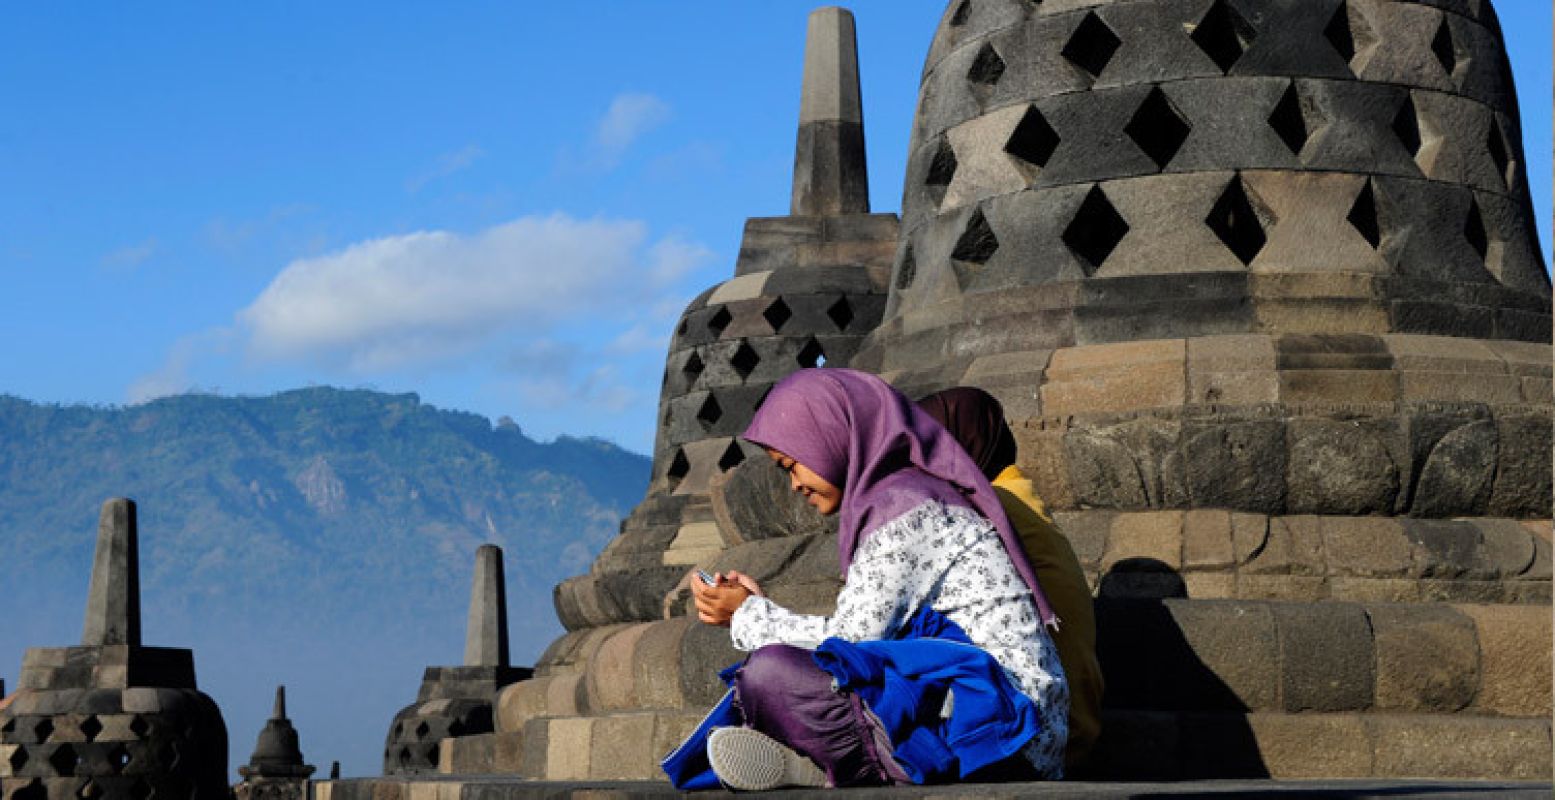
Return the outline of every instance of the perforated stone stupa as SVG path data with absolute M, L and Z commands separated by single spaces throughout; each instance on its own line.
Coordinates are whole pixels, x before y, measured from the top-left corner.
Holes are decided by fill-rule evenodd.
M 488 544 L 477 548 L 468 616 L 464 665 L 427 667 L 415 702 L 398 711 L 391 723 L 384 750 L 384 775 L 404 775 L 437 772 L 444 757 L 445 741 L 493 732 L 493 702 L 498 692 L 505 686 L 530 677 L 532 669 L 510 665 L 504 570 L 501 548 Z
M 587 575 L 567 581 L 557 591 L 557 611 L 569 630 L 661 618 L 665 596 L 693 565 L 705 562 L 733 542 L 720 535 L 709 499 L 709 488 L 719 476 L 743 462 L 753 452 L 736 438 L 774 383 L 799 368 L 846 364 L 880 319 L 886 302 L 885 283 L 896 244 L 897 216 L 870 213 L 854 25 L 850 12 L 829 7 L 811 15 L 806 53 L 790 216 L 748 219 L 733 278 L 693 299 L 678 323 L 667 360 L 651 484 L 646 497 Z
M 227 734 L 219 707 L 196 687 L 192 651 L 141 645 L 137 517 L 133 501 L 115 498 L 102 506 L 82 644 L 76 647 L 34 648 L 25 651 L 18 689 L 0 708 L 0 796 L 10 800 L 214 800 L 227 797 Z
M 965 383 L 999 395 L 1020 441 L 1020 461 L 1071 540 L 1098 594 L 1099 648 L 1108 685 L 1103 740 L 1079 774 L 1141 778 L 1234 776 L 1547 778 L 1550 773 L 1551 286 L 1534 234 L 1515 96 L 1495 14 L 1489 0 L 953 0 L 927 56 L 897 235 L 847 203 L 750 223 L 736 276 L 692 303 L 671 346 L 651 491 L 591 572 L 557 588 L 557 611 L 570 632 L 545 654 L 534 679 L 503 691 L 497 725 L 514 760 L 498 767 L 544 778 L 657 778 L 656 761 L 723 691 L 713 673 L 736 657 L 724 631 L 689 620 L 673 585 L 692 566 L 750 571 L 783 603 L 826 612 L 836 584 L 835 544 L 823 526 L 797 527 L 783 487 L 732 439 L 771 383 L 790 370 L 813 337 L 833 364 L 875 371 L 912 395 Z M 817 86 L 848 85 L 852 49 L 827 81 L 812 81 L 817 45 L 846 13 L 823 9 L 812 21 L 803 129 Z M 884 311 L 858 312 L 844 332 L 825 314 L 837 297 L 882 302 Z M 813 265 L 858 251 L 843 285 Z M 854 250 L 831 245 L 827 232 L 853 231 Z

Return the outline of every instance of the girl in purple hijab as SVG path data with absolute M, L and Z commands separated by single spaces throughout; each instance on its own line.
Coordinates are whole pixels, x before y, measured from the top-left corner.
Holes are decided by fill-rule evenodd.
M 940 708 L 900 711 L 903 696 L 919 697 L 916 679 L 890 674 L 890 693 L 839 690 L 838 659 L 851 666 L 879 653 L 893 670 L 906 663 L 908 650 L 876 649 L 873 643 L 922 637 L 973 645 L 992 666 L 991 683 L 1007 682 L 1036 717 L 1017 740 L 992 745 L 1002 760 L 981 752 L 960 753 L 960 778 L 1061 778 L 1069 694 L 1047 626 L 1058 624 L 986 476 L 941 425 L 877 376 L 844 369 L 806 369 L 778 382 L 757 412 L 744 437 L 762 447 L 820 514 L 839 514 L 839 554 L 845 581 L 832 616 L 799 615 L 770 601 L 751 577 L 731 571 L 711 587 L 692 581 L 702 622 L 730 626 L 733 645 L 753 654 L 735 676 L 734 688 L 747 727 L 718 729 L 709 740 L 708 754 L 720 779 L 735 789 L 763 789 L 783 785 L 873 785 L 924 781 L 922 736 L 901 726 L 900 719 L 940 722 Z M 963 682 L 955 691 L 969 699 L 985 687 Z M 944 721 L 954 714 L 944 694 L 920 693 L 945 705 Z M 965 714 L 983 713 L 967 699 Z

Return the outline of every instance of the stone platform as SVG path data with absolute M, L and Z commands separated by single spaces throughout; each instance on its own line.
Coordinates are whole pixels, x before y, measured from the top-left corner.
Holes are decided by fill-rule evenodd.
M 1407 780 L 1403 781 L 1343 780 L 1300 781 L 1234 780 L 1226 781 L 1142 782 L 1079 782 L 959 785 L 877 789 L 823 790 L 786 790 L 779 792 L 739 793 L 739 797 L 778 796 L 789 798 L 898 798 L 902 797 L 971 798 L 1060 797 L 1064 798 L 1209 797 L 1371 798 L 1448 800 L 1452 798 L 1549 798 L 1553 792 L 1551 782 Z M 453 776 L 444 778 L 411 780 L 380 778 L 315 783 L 315 800 L 558 800 L 563 797 L 596 800 L 733 796 L 724 790 L 682 794 L 665 783 L 608 781 L 590 782 L 525 781 L 497 776 Z

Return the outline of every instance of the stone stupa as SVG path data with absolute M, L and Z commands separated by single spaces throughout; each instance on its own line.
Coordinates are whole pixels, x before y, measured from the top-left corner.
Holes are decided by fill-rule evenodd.
M 7 800 L 144 800 L 220 800 L 227 796 L 227 731 L 217 704 L 197 689 L 191 650 L 142 646 L 136 504 L 128 499 L 112 499 L 102 505 L 82 643 L 76 647 L 33 648 L 26 651 L 17 690 L 0 709 L 0 795 Z

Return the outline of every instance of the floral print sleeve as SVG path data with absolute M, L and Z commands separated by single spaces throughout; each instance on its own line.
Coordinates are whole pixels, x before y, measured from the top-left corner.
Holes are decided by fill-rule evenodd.
M 950 546 L 960 525 L 951 525 L 943 504 L 927 503 L 876 529 L 861 545 L 849 569 L 832 617 L 795 614 L 765 598 L 750 597 L 736 612 L 731 623 L 731 637 L 735 647 L 747 651 L 778 643 L 813 649 L 827 638 L 834 637 L 857 642 L 889 638 L 931 593 L 960 548 Z

